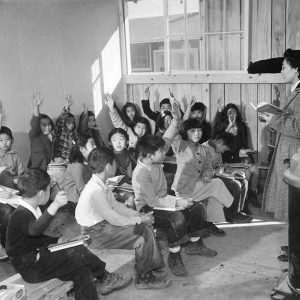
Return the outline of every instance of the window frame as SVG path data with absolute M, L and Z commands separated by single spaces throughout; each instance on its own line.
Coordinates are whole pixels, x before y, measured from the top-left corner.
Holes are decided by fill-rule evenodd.
M 244 0 L 244 7 L 243 11 L 244 15 L 243 24 L 243 30 L 237 31 L 207 32 L 203 32 L 199 34 L 188 34 L 185 32 L 184 39 L 185 45 L 184 49 L 185 53 L 185 66 L 188 62 L 187 55 L 188 50 L 187 43 L 190 37 L 195 36 L 202 36 L 205 40 L 207 36 L 213 34 L 222 34 L 223 42 L 225 41 L 224 36 L 227 34 L 243 34 L 243 61 L 241 70 L 204 70 L 206 69 L 198 70 L 182 70 L 184 69 L 176 70 L 174 69 L 170 70 L 170 37 L 173 38 L 176 36 L 183 36 L 178 34 L 176 35 L 169 34 L 168 0 L 162 0 L 164 3 L 164 41 L 164 71 L 154 72 L 134 72 L 131 67 L 130 39 L 129 38 L 129 19 L 125 17 L 128 15 L 128 8 L 127 4 L 128 0 L 119 0 L 119 7 L 120 35 L 121 35 L 120 40 L 123 44 L 121 48 L 121 57 L 127 61 L 122 63 L 124 64 L 123 73 L 125 76 L 136 75 L 168 75 L 185 74 L 189 75 L 206 74 L 246 74 L 249 63 L 249 16 L 250 0 Z M 200 64 L 204 62 L 207 65 L 208 56 L 203 53 L 204 52 L 202 48 L 200 48 L 200 56 L 202 55 L 202 59 L 200 58 Z M 200 11 L 205 12 L 205 5 L 208 0 L 198 0 L 201 6 Z M 222 57 L 223 69 L 225 64 L 225 49 L 223 49 Z M 223 0 L 223 15 L 225 15 L 226 9 L 226 0 Z M 186 21 L 186 0 L 184 0 L 184 11 L 185 23 Z M 201 28 L 205 28 L 206 23 L 202 24 Z M 203 18 L 200 17 L 200 22 L 203 22 Z M 206 41 L 203 46 L 207 48 Z M 151 54 L 150 59 L 151 61 Z

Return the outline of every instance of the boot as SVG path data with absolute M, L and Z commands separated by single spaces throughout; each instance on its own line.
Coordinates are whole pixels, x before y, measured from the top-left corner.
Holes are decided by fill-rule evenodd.
M 171 271 L 175 276 L 187 276 L 188 274 L 188 273 L 183 263 L 180 251 L 175 253 L 170 252 L 169 255 L 168 260 L 168 264 Z

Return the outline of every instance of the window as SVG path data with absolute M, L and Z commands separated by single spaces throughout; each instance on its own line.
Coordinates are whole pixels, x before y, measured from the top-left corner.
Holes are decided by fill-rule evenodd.
M 123 4 L 124 9 L 128 67 L 128 73 L 135 72 L 160 72 L 229 71 L 246 71 L 248 62 L 248 24 L 249 0 L 139 0 L 135 2 L 127 2 Z

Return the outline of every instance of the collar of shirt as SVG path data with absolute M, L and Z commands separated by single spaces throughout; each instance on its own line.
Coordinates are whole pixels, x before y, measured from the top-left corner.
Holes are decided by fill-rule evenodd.
M 92 180 L 97 184 L 102 187 L 102 188 L 106 190 L 110 188 L 96 175 L 94 173 L 92 176 Z
M 15 152 L 12 150 L 11 150 L 4 152 L 5 151 L 0 151 L 0 156 L 3 157 L 7 154 L 12 154 Z
M 151 171 L 152 167 L 153 166 L 144 163 L 139 159 L 137 163 L 137 164 L 141 166 L 149 171 Z
M 300 81 L 299 79 L 296 83 L 291 86 L 291 93 L 295 90 L 297 86 L 300 82 Z
M 21 199 L 20 198 L 19 205 L 20 205 L 32 212 L 32 213 L 35 217 L 37 220 L 40 216 L 41 217 L 42 214 L 40 209 L 38 206 L 36 210 L 29 204 L 23 200 Z

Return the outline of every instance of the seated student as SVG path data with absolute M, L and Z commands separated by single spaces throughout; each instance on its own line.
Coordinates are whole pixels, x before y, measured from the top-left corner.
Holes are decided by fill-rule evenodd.
M 105 270 L 105 263 L 83 246 L 78 246 L 54 252 L 47 251 L 47 245 L 59 242 L 57 238 L 49 237 L 42 234 L 59 208 L 63 206 L 68 202 L 64 192 L 59 192 L 50 206 L 42 213 L 38 205 L 43 205 L 48 201 L 50 194 L 50 178 L 46 171 L 38 169 L 29 169 L 26 173 L 19 178 L 19 188 L 22 192 L 22 199 L 13 214 L 7 232 L 7 252 L 15 269 L 22 277 L 26 282 L 35 283 L 46 281 L 50 279 L 57 278 L 64 281 L 72 280 L 74 285 L 75 299 L 82 300 L 80 299 L 94 300 L 99 299 L 97 291 L 106 293 L 115 289 L 121 288 L 127 284 L 130 279 L 124 278 L 119 274 L 109 273 Z M 96 277 L 96 283 L 93 282 Z
M 54 133 L 51 131 L 54 130 L 54 125 L 50 117 L 44 114 L 40 114 L 39 109 L 43 99 L 39 93 L 33 95 L 33 115 L 31 121 L 31 129 L 29 133 L 30 142 L 31 146 L 31 152 L 28 164 L 28 168 L 38 168 L 46 170 L 48 165 L 51 161 L 53 157 L 53 145 L 55 138 Z
M 167 230 L 167 233 L 170 253 L 168 259 L 169 266 L 173 274 L 177 276 L 186 276 L 188 273 L 183 264 L 180 252 L 180 245 L 184 244 L 184 250 L 186 254 L 194 255 L 215 256 L 217 252 L 206 247 L 200 237 L 199 231 L 206 226 L 205 217 L 205 211 L 200 203 L 195 204 L 190 200 L 186 198 L 178 198 L 167 195 L 167 182 L 161 165 L 165 157 L 165 152 L 170 146 L 173 139 L 178 132 L 179 122 L 181 118 L 181 114 L 175 103 L 174 105 L 173 116 L 174 119 L 162 138 L 156 135 L 147 135 L 140 139 L 139 144 L 139 148 L 142 156 L 133 172 L 133 177 L 132 182 L 135 195 L 135 201 L 137 210 L 142 211 L 150 209 L 154 207 L 167 207 L 171 208 L 178 207 L 184 207 L 183 211 L 172 211 L 154 210 L 153 214 L 156 226 Z
M 211 136 L 212 130 L 211 124 L 206 120 L 206 116 L 207 108 L 202 102 L 196 102 L 196 98 L 193 96 L 191 101 L 189 105 L 188 106 L 183 118 L 185 120 L 189 118 L 197 118 L 202 124 L 202 136 L 199 142 L 201 144 L 209 140 Z
M 220 222 L 225 221 L 223 206 L 230 207 L 233 202 L 233 198 L 221 179 L 213 178 L 213 173 L 210 154 L 207 148 L 199 143 L 202 133 L 202 124 L 196 119 L 188 119 L 182 123 L 181 135 L 178 135 L 173 141 L 172 146 L 176 156 L 177 162 L 177 169 L 172 187 L 178 197 L 192 198 L 196 202 L 203 201 L 208 198 L 206 210 L 207 214 L 207 220 L 213 222 Z M 209 228 L 212 234 L 221 235 L 226 233 L 214 225 L 213 225 Z
M 92 173 L 87 163 L 87 159 L 89 154 L 96 146 L 94 140 L 91 136 L 86 134 L 87 135 L 79 135 L 76 140 L 71 150 L 69 158 L 69 163 L 66 170 L 66 175 L 62 183 L 62 187 L 65 191 L 67 195 L 68 200 L 73 203 L 75 208 L 78 201 L 80 195 L 86 183 L 91 179 Z
M 116 109 L 114 101 L 111 95 L 109 94 L 105 95 L 106 99 L 106 103 L 109 109 L 109 113 L 113 124 L 115 128 L 120 128 L 124 129 L 127 133 L 129 137 L 129 149 L 135 158 L 136 157 L 138 156 L 138 152 L 136 149 L 137 142 L 139 138 L 150 133 L 151 133 L 151 127 L 149 122 L 146 118 L 142 117 L 137 117 L 136 119 L 136 123 L 133 123 L 130 127 L 128 126 L 123 122 Z
M 160 111 L 157 111 L 155 112 L 151 109 L 150 104 L 149 98 L 150 96 L 150 92 L 149 88 L 146 88 L 144 94 L 144 100 L 141 100 L 142 106 L 143 111 L 147 117 L 155 122 L 156 122 L 161 112 L 167 111 L 171 111 L 172 107 L 171 108 L 171 103 L 169 98 L 164 98 L 164 99 L 160 101 Z M 155 127 L 155 133 L 157 133 L 158 129 L 157 124 Z
M 165 288 L 171 283 L 170 279 L 157 277 L 154 272 L 161 269 L 164 265 L 151 224 L 153 220 L 152 214 L 139 214 L 138 212 L 128 208 L 123 204 L 116 201 L 112 192 L 106 184 L 107 179 L 115 175 L 116 167 L 115 156 L 112 150 L 105 148 L 96 148 L 89 153 L 88 163 L 93 173 L 92 177 L 85 187 L 80 196 L 75 214 L 77 221 L 82 227 L 82 233 L 90 235 L 91 241 L 90 247 L 98 249 L 135 249 L 136 265 L 136 278 L 135 283 L 137 289 L 154 289 Z
M 15 151 L 11 150 L 13 139 L 12 133 L 10 129 L 5 126 L 1 126 L 0 131 L 0 167 L 5 167 L 5 169 L 0 175 L 0 185 L 7 186 L 5 187 L 15 188 L 14 180 L 19 176 L 24 173 L 24 168 L 19 155 Z M 12 213 L 14 209 L 13 207 L 7 204 L 0 203 L 0 228 L 1 244 L 5 247 L 6 235 L 7 227 Z M 5 190 L 0 190 L 0 198 L 8 199 L 12 197 L 11 193 Z
M 127 149 L 128 143 L 129 138 L 127 133 L 124 129 L 120 128 L 115 128 L 109 133 L 108 138 L 109 143 L 114 151 L 116 163 L 116 167 L 117 167 L 115 176 L 116 175 L 124 175 L 125 177 L 125 181 L 129 183 L 131 182 L 132 174 L 133 169 L 135 168 L 136 162 L 135 158 L 131 155 Z
M 97 127 L 95 115 L 93 112 L 88 110 L 88 106 L 84 103 L 84 110 L 80 116 L 79 121 L 78 128 L 77 130 L 78 134 L 87 134 L 92 136 L 94 140 L 97 147 L 103 147 L 107 146 L 104 143 L 102 138 L 98 127 Z
M 240 150 L 248 149 L 247 125 L 243 121 L 240 112 L 238 108 L 235 104 L 229 103 L 222 110 L 222 104 L 223 103 L 219 102 L 219 110 L 216 115 L 214 128 L 212 136 L 214 137 L 216 134 L 226 132 L 231 133 L 235 138 L 235 143 L 236 147 L 232 150 L 226 152 L 222 154 L 222 158 L 224 163 L 238 163 L 243 162 L 244 158 L 240 157 Z M 248 202 L 252 202 L 254 206 L 260 207 L 260 204 L 257 199 L 257 190 L 259 175 L 257 166 L 253 163 L 249 170 L 243 170 L 246 174 L 249 184 L 248 197 L 245 203 L 244 208 L 244 212 L 247 214 L 252 214 L 248 207 Z M 246 162 L 251 162 L 251 157 Z
M 128 102 L 126 102 L 122 109 L 122 118 L 126 126 L 130 126 L 129 127 L 137 123 L 137 119 L 139 117 L 139 113 L 134 103 Z
M 75 127 L 76 129 L 75 119 L 74 115 L 70 113 L 70 107 L 74 102 L 70 94 L 66 98 L 66 102 L 61 114 L 56 121 L 55 130 L 57 138 L 55 139 L 54 146 L 54 158 L 56 161 L 60 159 L 68 162 L 71 148 L 73 144 L 75 137 Z
M 228 189 L 234 198 L 233 204 L 228 208 L 224 208 L 226 220 L 229 222 L 251 222 L 253 218 L 249 216 L 239 213 L 243 208 L 244 203 L 247 192 L 248 184 L 247 180 L 243 178 L 234 179 L 222 177 L 220 178 L 225 184 Z M 222 153 L 229 151 L 234 147 L 234 137 L 229 133 L 224 132 L 224 133 L 216 135 L 214 139 L 210 139 L 206 142 L 202 144 L 207 147 L 210 153 L 212 161 L 212 169 L 217 170 L 224 165 L 222 161 Z

